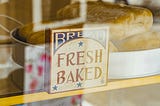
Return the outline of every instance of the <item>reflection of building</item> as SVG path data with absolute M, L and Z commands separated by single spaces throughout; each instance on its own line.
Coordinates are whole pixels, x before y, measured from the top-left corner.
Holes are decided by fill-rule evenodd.
M 70 3 L 70 0 L 63 0 L 59 1 L 55 0 L 9 0 L 0 0 L 0 14 L 6 15 L 15 19 L 23 23 L 24 24 L 33 23 L 31 22 L 48 21 L 52 21 L 56 19 L 56 12 L 61 8 Z M 4 17 L 3 20 L 0 16 L 0 23 L 8 29 L 11 30 L 18 26 L 15 22 L 8 20 L 7 21 Z M 5 34 L 6 32 L 0 29 L 0 34 L 4 33 Z M 9 2 L 6 2 L 7 1 Z
M 34 17 L 39 11 L 41 15 L 42 14 L 41 18 L 42 18 L 43 21 L 54 20 L 56 15 L 56 12 L 61 8 L 67 4 L 71 3 L 70 2 L 70 0 L 63 0 L 59 1 L 55 0 L 9 0 L 11 1 L 6 0 L 0 0 L 0 3 L 5 2 L 6 3 L 1 6 L 0 7 L 0 13 L 1 15 L 1 11 L 2 9 L 3 11 L 6 7 L 5 14 L 14 18 L 20 21 L 25 24 L 30 23 L 31 23 L 33 19 L 32 18 L 33 9 L 36 9 L 37 13 L 34 14 Z M 41 5 L 39 6 L 41 7 L 37 8 L 39 4 Z M 37 2 L 34 4 L 32 3 Z M 7 1 L 8 1 L 7 3 L 6 1 Z M 4 7 L 5 5 L 5 8 Z
M 57 19 L 56 18 L 56 14 L 59 9 L 65 6 L 65 5 L 70 3 L 70 0 L 63 0 L 59 1 L 55 0 L 33 0 L 32 3 L 33 9 L 32 7 L 33 11 L 32 12 L 33 16 L 33 20 L 34 22 L 37 21 L 41 20 L 45 21 L 49 21 Z

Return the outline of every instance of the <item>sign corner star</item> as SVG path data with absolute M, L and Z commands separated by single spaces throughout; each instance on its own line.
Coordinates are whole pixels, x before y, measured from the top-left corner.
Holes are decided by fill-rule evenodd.
M 58 90 L 58 86 L 56 84 L 54 87 L 53 85 L 53 90 L 57 90 L 56 91 Z

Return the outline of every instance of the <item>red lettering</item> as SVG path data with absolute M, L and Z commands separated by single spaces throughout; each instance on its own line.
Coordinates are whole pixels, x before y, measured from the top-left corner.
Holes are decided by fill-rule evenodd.
M 76 53 L 72 52 L 68 54 L 67 55 L 67 60 L 66 60 L 67 62 L 67 66 L 71 65 L 75 65 L 76 64 L 72 62 L 74 61 L 72 61 L 75 55 L 75 54 Z
M 84 61 L 84 51 L 80 51 L 78 52 L 77 53 L 77 65 L 84 65 L 85 64 Z M 84 62 L 81 62 L 82 61 Z
M 64 58 L 61 58 L 61 55 L 65 55 L 65 53 L 60 53 L 62 54 L 58 54 L 58 67 L 60 67 L 60 60 L 64 60 Z
M 80 72 L 79 69 L 76 69 L 76 81 L 80 81 L 79 80 L 83 81 L 84 80 L 81 76 L 81 74 L 84 68 L 82 68 Z
M 67 83 L 70 82 L 74 83 L 72 82 L 74 82 L 74 78 L 71 70 L 70 72 L 67 79 Z
M 61 84 L 64 83 L 65 79 L 64 74 L 65 76 L 65 71 L 61 71 L 57 73 L 57 84 Z M 61 81 L 60 82 L 60 80 L 61 80 Z

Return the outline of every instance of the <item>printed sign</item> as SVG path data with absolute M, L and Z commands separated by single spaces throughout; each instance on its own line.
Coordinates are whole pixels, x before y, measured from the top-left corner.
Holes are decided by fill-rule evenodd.
M 101 28 L 92 28 L 74 29 L 52 30 L 51 31 L 51 47 L 50 51 L 51 59 L 51 72 L 49 73 L 50 77 L 49 88 L 49 93 L 54 93 L 68 91 L 81 89 L 94 88 L 92 87 L 106 86 L 107 82 L 107 72 L 108 66 L 107 68 L 108 54 L 108 30 L 105 26 Z

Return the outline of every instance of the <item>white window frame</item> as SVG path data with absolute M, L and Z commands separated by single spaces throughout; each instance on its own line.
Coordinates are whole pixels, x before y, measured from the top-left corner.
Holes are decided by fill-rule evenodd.
M 41 23 L 42 21 L 42 7 L 41 9 L 42 4 L 42 0 L 32 0 L 32 8 L 33 6 L 32 11 L 32 18 L 34 25 L 33 30 L 36 31 L 44 30 L 46 28 L 55 28 L 64 26 L 69 25 L 77 24 L 78 23 L 85 22 L 86 18 L 87 11 L 86 11 L 87 9 L 86 0 L 79 0 L 80 4 L 80 17 L 69 20 L 65 20 L 61 21 L 53 22 L 47 24 L 43 24 Z

